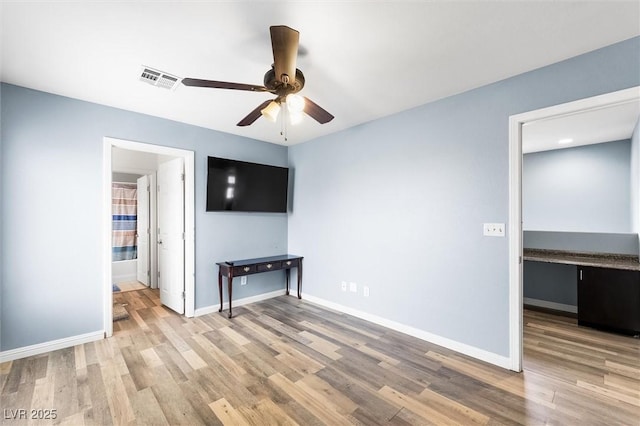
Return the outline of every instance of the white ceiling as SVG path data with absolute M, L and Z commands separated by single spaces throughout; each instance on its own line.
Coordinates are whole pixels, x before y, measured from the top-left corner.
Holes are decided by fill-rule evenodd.
M 640 116 L 640 102 L 635 100 L 605 107 L 591 109 L 583 112 L 570 114 L 527 123 L 523 126 L 522 153 L 528 153 L 573 147 L 577 146 L 630 139 Z M 571 142 L 562 144 L 558 141 L 570 139 Z
M 640 1 L 553 1 L 431 1 L 427 2 L 355 1 L 293 2 L 271 1 L 201 2 L 84 2 L 1 2 L 1 78 L 4 82 L 280 144 L 299 143 L 436 100 L 640 35 Z M 270 94 L 186 87 L 180 84 L 174 91 L 154 87 L 138 80 L 142 64 L 177 76 L 259 84 L 272 62 L 269 25 L 287 25 L 300 31 L 301 54 L 297 63 L 307 79 L 302 93 L 337 117 L 323 126 L 308 117 L 299 125 L 289 128 L 289 142 L 283 142 L 279 125 L 260 119 L 250 127 L 241 128 L 234 125 Z

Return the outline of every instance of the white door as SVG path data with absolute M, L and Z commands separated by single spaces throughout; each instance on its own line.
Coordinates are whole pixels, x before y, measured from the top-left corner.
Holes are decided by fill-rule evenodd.
M 177 158 L 160 164 L 157 172 L 158 240 L 159 283 L 160 291 L 160 296 L 162 304 L 179 313 L 184 314 L 184 185 L 183 158 Z
M 137 179 L 137 271 L 137 280 L 148 287 L 150 283 L 150 212 L 149 176 L 143 176 Z

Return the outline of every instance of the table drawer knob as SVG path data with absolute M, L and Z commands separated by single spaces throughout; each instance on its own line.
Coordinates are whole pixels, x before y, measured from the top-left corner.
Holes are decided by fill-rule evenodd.
M 287 261 L 286 263 L 288 266 L 291 265 L 292 262 L 291 261 Z
M 272 268 L 272 264 L 268 264 L 266 265 L 268 269 L 271 269 Z
M 249 272 L 250 271 L 250 267 L 245 267 L 242 269 L 246 272 Z

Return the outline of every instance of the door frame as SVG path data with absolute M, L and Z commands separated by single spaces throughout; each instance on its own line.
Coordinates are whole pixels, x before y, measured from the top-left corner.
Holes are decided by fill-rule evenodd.
M 112 147 L 149 153 L 183 158 L 185 178 L 184 183 L 184 210 L 185 248 L 184 252 L 185 260 L 184 280 L 185 286 L 185 316 L 192 318 L 195 314 L 195 213 L 194 152 L 192 151 L 108 137 L 103 137 L 103 263 L 103 295 L 104 329 L 105 337 L 112 337 L 113 331 L 112 303 L 113 298 L 112 279 L 112 251 L 111 247 L 112 241 L 111 231 L 112 227 L 111 195 L 112 173 Z
M 509 355 L 510 369 L 517 372 L 522 371 L 523 341 L 523 261 L 522 256 L 523 252 L 522 241 L 523 237 L 522 220 L 522 128 L 525 123 L 581 113 L 596 109 L 632 102 L 640 102 L 640 85 L 631 88 L 604 94 L 510 116 L 509 121 L 509 268 Z

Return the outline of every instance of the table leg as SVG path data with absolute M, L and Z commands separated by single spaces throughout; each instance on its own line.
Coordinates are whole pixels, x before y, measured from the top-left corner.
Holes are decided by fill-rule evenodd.
M 219 312 L 222 312 L 223 308 L 223 302 L 222 283 L 222 273 L 219 269 L 218 278 L 219 293 L 220 305 Z
M 289 295 L 290 293 L 290 269 L 286 269 L 285 271 L 286 275 L 286 295 Z
M 298 267 L 298 290 L 297 288 L 298 294 L 298 298 L 301 299 L 301 292 L 302 274 L 302 259 L 300 259 Z
M 228 278 L 228 287 L 229 307 L 229 311 L 228 318 L 231 318 L 232 316 L 232 281 L 233 277 L 231 273 L 229 273 Z

